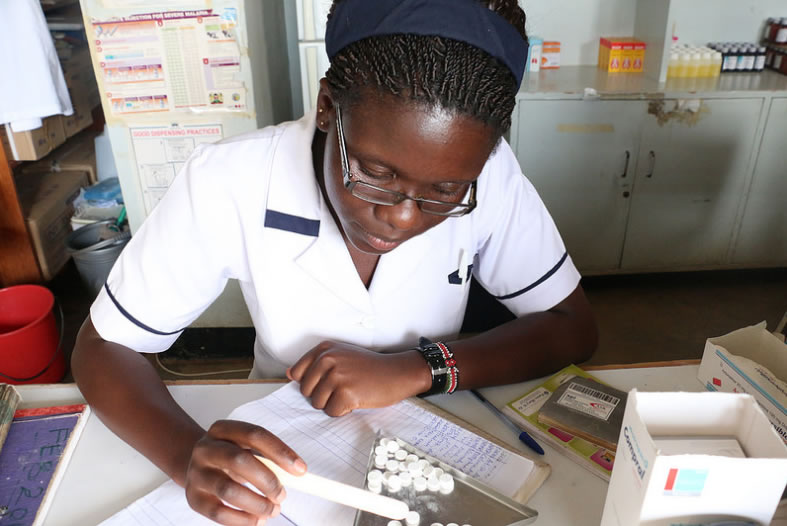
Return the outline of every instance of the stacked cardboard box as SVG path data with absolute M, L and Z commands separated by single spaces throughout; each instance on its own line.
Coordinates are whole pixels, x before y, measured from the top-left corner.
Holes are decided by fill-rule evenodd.
M 44 280 L 51 280 L 70 258 L 66 248 L 66 239 L 71 230 L 70 220 L 73 213 L 73 201 L 78 195 L 80 189 L 88 184 L 88 176 L 86 172 L 62 172 L 52 173 L 25 174 L 17 179 L 17 193 Z

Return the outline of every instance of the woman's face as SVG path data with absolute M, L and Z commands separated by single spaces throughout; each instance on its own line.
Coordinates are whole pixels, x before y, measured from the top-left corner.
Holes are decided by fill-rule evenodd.
M 468 188 L 480 173 L 495 144 L 492 128 L 470 117 L 439 109 L 426 109 L 390 96 L 366 96 L 362 101 L 341 109 L 346 149 L 352 180 L 360 180 L 414 197 L 453 202 L 466 202 Z M 364 253 L 383 254 L 445 220 L 456 220 L 422 212 L 415 201 L 408 199 L 392 206 L 375 204 L 354 196 L 344 186 L 335 107 L 323 89 L 319 101 L 318 127 L 327 134 L 323 159 L 324 191 L 342 232 L 353 246 Z

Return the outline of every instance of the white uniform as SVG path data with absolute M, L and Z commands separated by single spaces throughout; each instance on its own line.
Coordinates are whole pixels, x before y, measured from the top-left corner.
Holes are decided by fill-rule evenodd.
M 312 164 L 311 145 L 315 129 L 314 115 L 197 148 L 165 196 L 122 253 L 91 309 L 92 320 L 101 337 L 144 353 L 167 350 L 177 337 L 222 291 L 228 278 L 238 279 L 256 329 L 254 377 L 283 376 L 284 370 L 319 342 L 330 339 L 379 350 L 416 346 L 419 335 L 436 340 L 454 338 L 460 329 L 468 296 L 470 274 L 518 316 L 550 309 L 573 292 L 580 278 L 543 203 L 523 174 L 508 144 L 503 141 L 487 162 L 478 180 L 478 206 L 471 214 L 446 221 L 381 256 L 368 291 L 362 283 L 319 188 Z

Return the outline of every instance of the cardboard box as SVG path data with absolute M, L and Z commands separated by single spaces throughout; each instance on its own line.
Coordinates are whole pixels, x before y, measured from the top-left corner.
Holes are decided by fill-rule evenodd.
M 545 41 L 543 45 L 541 61 L 541 69 L 558 69 L 560 66 L 560 55 L 561 45 L 559 41 Z
M 65 144 L 61 146 L 44 158 L 34 163 L 29 163 L 22 165 L 20 170 L 21 174 L 27 174 L 72 171 L 87 172 L 90 183 L 93 184 L 97 182 L 97 164 L 95 148 L 95 132 L 85 132 L 68 140 Z
M 727 519 L 749 520 L 757 524 L 769 524 L 787 483 L 787 449 L 751 395 L 730 393 L 640 393 L 634 389 L 629 392 L 618 449 L 601 522 L 601 526 L 676 526 L 680 525 L 705 526 Z M 712 437 L 735 438 L 747 456 L 743 458 L 700 453 L 668 454 L 654 444 L 654 436 Z
M 66 138 L 61 115 L 55 115 L 43 119 L 41 127 L 34 130 L 14 133 L 8 123 L 3 126 L 3 133 L 5 137 L 2 141 L 8 158 L 14 160 L 39 160 L 64 142 Z
M 753 396 L 780 436 L 787 444 L 787 390 L 784 385 L 787 380 L 787 345 L 778 337 L 767 330 L 765 322 L 756 325 L 740 329 L 719 337 L 707 339 L 697 378 L 711 391 L 736 392 L 748 393 Z
M 643 72 L 644 56 L 646 49 L 646 44 L 638 39 L 631 37 L 601 37 L 599 45 L 598 63 L 598 67 L 610 73 L 639 73 Z
M 93 123 L 92 108 L 84 103 L 79 103 L 72 99 L 74 113 L 70 116 L 63 116 L 62 120 L 66 138 L 72 137 L 89 126 Z
M 66 249 L 66 239 L 71 230 L 70 219 L 73 213 L 72 203 L 79 193 L 79 189 L 87 185 L 87 174 L 83 172 L 63 172 L 55 173 L 28 174 L 17 179 L 17 192 L 28 229 L 44 279 L 51 280 L 66 263 L 70 256 Z

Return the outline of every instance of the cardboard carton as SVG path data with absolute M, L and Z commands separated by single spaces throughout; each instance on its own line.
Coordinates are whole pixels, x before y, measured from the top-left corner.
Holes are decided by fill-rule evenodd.
M 38 162 L 24 164 L 21 168 L 21 174 L 74 171 L 87 172 L 90 183 L 93 184 L 97 182 L 97 165 L 95 147 L 95 132 L 86 132 L 70 139 L 63 145 Z
M 684 393 L 680 392 L 640 393 L 634 389 L 629 392 L 618 449 L 601 522 L 601 526 L 675 526 L 680 525 L 707 526 L 728 519 L 769 525 L 787 482 L 787 448 L 776 433 L 752 396 L 745 394 L 723 393 Z M 698 438 L 718 437 L 736 440 L 745 454 L 744 458 L 714 454 L 687 453 L 677 454 L 674 447 L 667 451 L 658 447 L 653 439 L 664 436 Z
M 711 391 L 740 392 L 751 394 L 759 404 L 779 435 L 787 444 L 787 353 L 787 345 L 776 336 L 767 330 L 765 322 L 756 325 L 740 329 L 719 337 L 707 339 L 697 378 Z
M 79 189 L 87 185 L 87 174 L 83 172 L 28 174 L 17 179 L 17 192 L 29 232 L 44 279 L 50 281 L 67 262 L 70 257 L 66 249 L 66 238 L 71 231 L 70 220 L 73 213 L 72 203 L 79 193 Z
M 13 132 L 8 124 L 4 124 L 2 132 L 5 136 L 2 142 L 8 158 L 15 160 L 39 160 L 64 142 L 66 138 L 61 115 L 55 115 L 43 119 L 41 128 L 23 132 Z

